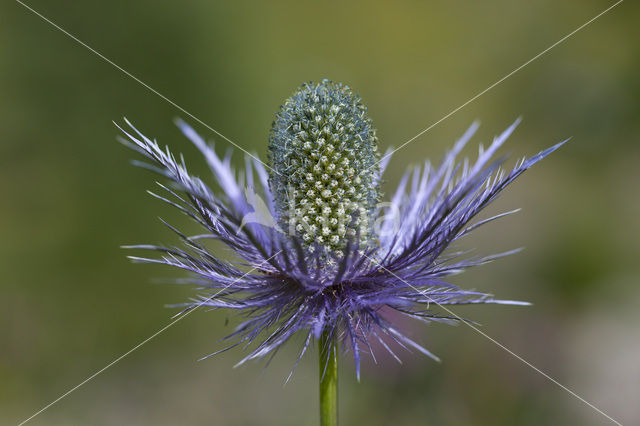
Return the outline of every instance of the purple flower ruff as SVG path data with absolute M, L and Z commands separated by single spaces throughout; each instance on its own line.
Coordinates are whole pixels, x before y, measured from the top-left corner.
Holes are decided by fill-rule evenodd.
M 223 159 L 190 127 L 180 120 L 177 124 L 204 156 L 224 194 L 218 197 L 201 179 L 190 174 L 182 158 L 178 161 L 170 152 L 146 137 L 125 119 L 132 131 L 121 130 L 128 138 L 120 140 L 149 161 L 136 164 L 154 171 L 172 181 L 172 187 L 161 186 L 167 195 L 151 194 L 178 209 L 206 229 L 202 235 L 188 236 L 168 225 L 181 239 L 182 247 L 147 245 L 128 246 L 163 253 L 159 258 L 129 256 L 135 262 L 165 264 L 188 271 L 193 277 L 181 281 L 195 285 L 206 293 L 183 305 L 186 311 L 200 306 L 234 309 L 247 318 L 226 338 L 231 344 L 211 356 L 241 344 L 252 349 L 237 365 L 276 353 L 278 348 L 298 332 L 304 333 L 304 340 L 296 365 L 314 340 L 324 332 L 338 336 L 344 348 L 352 351 L 359 377 L 361 350 L 375 358 L 371 342 L 375 341 L 399 361 L 389 343 L 416 350 L 436 360 L 436 356 L 394 327 L 380 309 L 385 307 L 417 320 L 456 323 L 462 318 L 435 312 L 434 306 L 488 303 L 525 305 L 529 303 L 495 299 L 489 294 L 465 290 L 442 280 L 448 276 L 506 255 L 514 251 L 483 257 L 467 257 L 467 252 L 445 252 L 449 245 L 480 226 L 517 211 L 506 212 L 471 224 L 472 219 L 524 171 L 560 147 L 565 141 L 519 162 L 508 173 L 500 168 L 502 161 L 490 160 L 517 126 L 519 119 L 495 139 L 486 151 L 481 145 L 476 162 L 457 162 L 456 158 L 478 128 L 475 122 L 446 154 L 441 164 L 435 168 L 428 162 L 404 175 L 390 203 L 379 209 L 378 247 L 360 250 L 355 242 L 349 242 L 345 256 L 336 260 L 338 267 L 329 269 L 317 253 L 311 255 L 296 238 L 286 235 L 275 227 L 255 223 L 243 224 L 243 218 L 257 210 L 256 193 L 272 217 L 277 217 L 266 170 L 255 157 L 245 156 L 246 171 L 237 175 L 231 167 L 229 154 Z M 208 238 L 219 240 L 235 253 L 238 260 L 231 262 L 218 258 L 198 241 Z M 390 158 L 389 154 L 383 157 L 382 171 Z

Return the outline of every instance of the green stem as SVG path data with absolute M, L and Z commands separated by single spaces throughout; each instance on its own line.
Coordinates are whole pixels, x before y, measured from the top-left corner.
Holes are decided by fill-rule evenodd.
M 337 340 L 334 333 L 330 333 L 326 331 L 322 334 L 319 344 L 319 352 L 320 404 L 320 422 L 321 426 L 337 426 L 338 422 L 338 400 L 337 396 L 338 374 L 337 345 Z

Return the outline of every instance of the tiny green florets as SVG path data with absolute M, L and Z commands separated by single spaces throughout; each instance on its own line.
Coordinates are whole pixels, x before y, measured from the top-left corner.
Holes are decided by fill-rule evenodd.
M 269 154 L 272 169 L 269 180 L 275 200 L 279 222 L 284 230 L 300 237 L 309 248 L 317 243 L 333 251 L 338 251 L 344 247 L 348 238 L 359 236 L 359 244 L 364 247 L 372 243 L 372 215 L 379 196 L 379 158 L 376 133 L 359 96 L 355 95 L 347 85 L 324 80 L 320 83 L 305 83 L 281 107 L 273 124 L 269 138 Z

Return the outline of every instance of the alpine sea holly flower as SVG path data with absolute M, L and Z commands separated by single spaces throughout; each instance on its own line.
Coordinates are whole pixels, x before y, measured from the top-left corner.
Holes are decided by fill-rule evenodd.
M 192 273 L 188 281 L 198 287 L 202 294 L 185 305 L 187 310 L 200 306 L 233 309 L 247 317 L 226 339 L 231 343 L 222 351 L 240 344 L 252 348 L 239 364 L 270 355 L 297 333 L 305 335 L 298 362 L 313 342 L 320 341 L 322 381 L 335 378 L 337 343 L 352 352 L 358 376 L 362 352 L 375 357 L 374 348 L 379 346 L 398 359 L 393 347 L 413 348 L 437 360 L 433 354 L 395 327 L 385 313 L 393 311 L 420 321 L 454 323 L 462 319 L 439 311 L 443 305 L 485 304 L 490 303 L 523 305 L 527 303 L 496 299 L 489 294 L 465 290 L 445 281 L 445 277 L 509 254 L 475 257 L 448 249 L 451 244 L 478 227 L 513 211 L 475 222 L 474 218 L 523 172 L 559 147 L 561 143 L 517 163 L 509 172 L 491 158 L 518 125 L 518 121 L 498 136 L 486 150 L 481 147 L 475 161 L 456 159 L 478 127 L 474 123 L 454 145 L 437 167 L 429 162 L 406 173 L 389 202 L 380 204 L 380 180 L 391 154 L 379 158 L 375 131 L 362 101 L 346 86 L 325 80 L 304 85 L 279 109 L 269 139 L 269 171 L 255 156 L 245 156 L 245 172 L 235 173 L 228 155 L 222 159 L 186 122 L 178 121 L 178 126 L 203 154 L 223 194 L 217 195 L 204 181 L 188 172 L 185 163 L 131 126 L 123 141 L 149 161 L 141 164 L 169 179 L 174 185 L 162 187 L 166 195 L 153 195 L 177 208 L 202 226 L 203 234 L 189 237 L 172 227 L 182 241 L 182 247 L 146 245 L 134 247 L 162 252 L 161 257 L 132 257 L 133 261 L 171 265 Z M 226 261 L 213 254 L 201 242 L 205 237 L 221 241 L 235 253 L 236 261 Z M 332 409 L 328 391 L 322 409 Z

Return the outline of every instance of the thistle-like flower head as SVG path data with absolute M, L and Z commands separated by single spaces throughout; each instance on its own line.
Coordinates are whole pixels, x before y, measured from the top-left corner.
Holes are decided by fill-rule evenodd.
M 324 80 L 318 84 L 306 83 L 285 102 L 276 116 L 269 139 L 269 150 L 271 163 L 270 188 L 274 196 L 277 215 L 282 227 L 301 238 L 308 247 L 320 245 L 335 251 L 343 249 L 348 238 L 358 235 L 360 246 L 368 246 L 371 235 L 372 215 L 379 198 L 377 180 L 379 173 L 376 132 L 360 98 L 352 92 L 348 86 Z
M 392 343 L 404 348 L 414 348 L 431 357 L 436 357 L 393 325 L 390 312 L 422 321 L 458 322 L 462 319 L 441 310 L 447 305 L 480 304 L 527 304 L 496 299 L 488 294 L 462 289 L 446 281 L 446 277 L 507 254 L 476 257 L 450 249 L 450 245 L 484 224 L 511 212 L 476 221 L 477 215 L 523 172 L 559 147 L 561 142 L 504 172 L 492 157 L 516 127 L 517 122 L 500 134 L 486 150 L 481 147 L 475 161 L 456 160 L 478 126 L 474 123 L 435 167 L 428 162 L 407 172 L 389 202 L 379 203 L 379 181 L 391 154 L 379 158 L 375 133 L 365 107 L 347 86 L 327 81 L 304 84 L 279 110 L 269 137 L 270 171 L 253 155 L 245 157 L 246 170 L 238 175 L 231 166 L 229 155 L 223 159 L 188 125 L 179 121 L 178 126 L 204 155 L 223 194 L 216 194 L 203 180 L 189 173 L 184 163 L 130 125 L 124 142 L 150 162 L 141 164 L 173 182 L 173 186 L 161 186 L 167 194 L 154 196 L 174 206 L 202 226 L 202 234 L 187 237 L 172 227 L 182 241 L 182 247 L 146 245 L 133 247 L 160 252 L 161 257 L 131 257 L 136 262 L 168 264 L 191 273 L 189 280 L 200 290 L 199 296 L 185 305 L 187 310 L 202 306 L 237 310 L 247 317 L 226 339 L 252 348 L 241 363 L 271 354 L 298 332 L 304 335 L 300 358 L 319 336 L 337 337 L 352 352 L 358 373 L 362 350 L 374 357 L 374 342 L 397 358 Z M 200 242 L 207 237 L 222 242 L 236 254 L 236 261 L 225 261 Z

